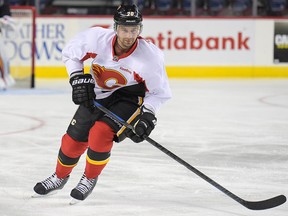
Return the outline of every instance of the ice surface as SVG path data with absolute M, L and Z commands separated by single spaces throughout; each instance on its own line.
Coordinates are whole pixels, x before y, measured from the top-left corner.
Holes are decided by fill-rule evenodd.
M 69 181 L 63 190 L 52 196 L 41 198 L 32 198 L 34 184 L 53 174 L 61 139 L 76 109 L 71 100 L 71 91 L 67 80 L 37 80 L 36 90 L 11 89 L 0 94 L 0 216 L 89 216 L 93 215 L 110 216 L 249 216 L 287 216 L 288 207 L 286 203 L 276 208 L 262 211 L 252 211 L 245 208 L 199 177 L 148 143 L 135 144 L 128 140 L 114 145 L 111 160 L 103 172 L 92 194 L 83 202 L 70 207 L 70 192 L 80 179 L 85 165 L 85 157 L 82 157 L 78 165 L 74 170 Z M 150 137 L 226 188 L 242 198 L 251 201 L 263 200 L 281 194 L 288 196 L 288 79 L 282 79 L 184 80 L 174 79 L 170 81 L 174 99 L 165 104 L 158 114 L 158 125 Z

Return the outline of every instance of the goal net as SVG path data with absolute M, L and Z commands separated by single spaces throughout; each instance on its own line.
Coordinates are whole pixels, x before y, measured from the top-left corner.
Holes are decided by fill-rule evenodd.
M 30 6 L 11 6 L 11 15 L 15 22 L 15 26 L 13 29 L 7 30 L 2 33 L 2 38 L 3 36 L 7 55 L 9 60 L 10 66 L 10 72 L 12 76 L 16 82 L 15 87 L 26 88 L 34 88 L 35 84 L 35 43 L 36 31 L 35 12 L 35 8 Z

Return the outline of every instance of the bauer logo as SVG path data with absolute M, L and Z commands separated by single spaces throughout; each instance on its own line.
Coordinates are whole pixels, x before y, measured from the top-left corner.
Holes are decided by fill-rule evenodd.
M 287 63 L 288 61 L 288 22 L 282 21 L 280 22 L 275 22 L 274 33 L 274 63 Z
M 75 85 L 85 83 L 90 83 L 94 84 L 95 82 L 93 78 L 84 78 L 86 79 L 82 79 L 74 80 L 72 83 L 72 85 Z

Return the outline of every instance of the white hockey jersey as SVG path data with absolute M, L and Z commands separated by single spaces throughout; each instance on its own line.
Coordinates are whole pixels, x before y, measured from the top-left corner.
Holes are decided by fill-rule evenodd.
M 147 41 L 140 37 L 139 37 L 129 52 L 121 56 L 116 56 L 114 52 L 113 46 L 116 40 L 116 36 L 113 29 L 107 29 L 99 27 L 94 27 L 79 33 L 71 40 L 67 44 L 62 51 L 63 61 L 65 63 L 68 74 L 70 75 L 74 72 L 83 70 L 84 67 L 83 62 L 89 58 L 93 58 L 90 72 L 94 78 L 96 84 L 95 88 L 96 98 L 101 99 L 106 98 L 119 88 L 134 85 L 140 82 L 144 82 L 146 86 L 147 90 L 144 100 L 144 104 L 151 108 L 155 111 L 156 113 L 164 102 L 171 98 L 171 92 L 164 64 L 164 57 L 162 51 L 152 43 Z

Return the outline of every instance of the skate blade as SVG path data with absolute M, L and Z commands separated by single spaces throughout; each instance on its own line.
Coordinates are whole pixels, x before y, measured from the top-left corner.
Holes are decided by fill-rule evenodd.
M 57 193 L 57 191 L 53 191 L 47 194 L 42 195 L 40 194 L 34 193 L 32 196 L 31 194 L 31 198 L 42 198 L 47 197 L 53 195 Z
M 75 205 L 83 201 L 81 200 L 79 200 L 72 198 L 69 203 L 71 205 Z

